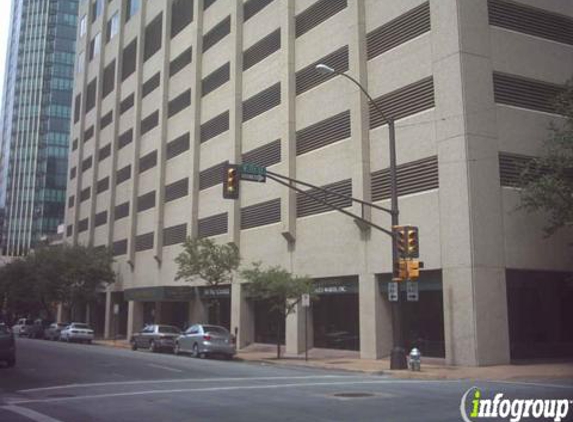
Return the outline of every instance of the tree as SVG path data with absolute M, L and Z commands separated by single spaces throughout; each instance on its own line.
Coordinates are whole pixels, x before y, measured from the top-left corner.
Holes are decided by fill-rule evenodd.
M 278 266 L 263 269 L 261 263 L 253 263 L 251 267 L 241 271 L 242 278 L 248 282 L 247 287 L 250 297 L 256 300 L 264 300 L 271 304 L 271 311 L 275 311 L 282 321 L 286 321 L 287 316 L 295 312 L 296 306 L 300 301 L 303 294 L 313 294 L 313 287 L 312 280 L 307 277 L 295 276 L 286 270 Z M 280 359 L 280 324 L 277 324 L 277 359 Z
M 544 229 L 547 236 L 551 235 L 561 228 L 573 224 L 573 79 L 566 84 L 565 91 L 556 98 L 556 111 L 564 117 L 564 121 L 554 124 L 550 127 L 551 135 L 544 143 L 540 157 L 534 158 L 524 170 L 522 175 L 523 187 L 521 194 L 521 207 L 530 212 L 545 212 L 548 216 L 548 222 Z
M 192 281 L 201 280 L 205 281 L 208 286 L 214 287 L 232 282 L 233 274 L 238 268 L 240 263 L 240 256 L 238 248 L 235 244 L 231 243 L 225 244 L 217 244 L 213 240 L 205 238 L 199 239 L 187 238 L 183 245 L 183 251 L 176 257 L 175 261 L 178 266 L 178 270 L 176 276 L 176 280 Z M 216 324 L 220 324 L 220 303 L 218 298 L 214 298 L 210 300 L 209 306 L 214 306 L 215 310 Z

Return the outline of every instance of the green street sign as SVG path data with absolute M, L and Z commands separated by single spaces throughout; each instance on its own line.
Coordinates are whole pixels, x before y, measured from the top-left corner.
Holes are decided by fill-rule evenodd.
M 243 163 L 240 167 L 240 179 L 242 180 L 259 182 L 263 183 L 266 182 L 266 168 L 264 167 L 249 163 Z

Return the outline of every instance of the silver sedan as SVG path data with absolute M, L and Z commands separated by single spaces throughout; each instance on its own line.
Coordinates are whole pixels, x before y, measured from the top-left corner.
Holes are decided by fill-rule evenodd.
M 204 357 L 208 355 L 222 355 L 230 359 L 236 354 L 235 339 L 226 328 L 220 326 L 196 324 L 187 329 L 184 333 L 177 338 L 174 349 L 174 354 L 190 353 L 195 357 Z

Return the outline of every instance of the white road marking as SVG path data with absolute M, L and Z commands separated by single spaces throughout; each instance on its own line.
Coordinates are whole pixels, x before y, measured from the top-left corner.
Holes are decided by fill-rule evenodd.
M 183 371 L 181 370 L 165 366 L 164 366 L 151 363 L 146 365 L 149 366 L 156 368 L 162 369 L 173 372 L 182 373 Z
M 55 386 L 27 389 L 16 391 L 19 393 L 25 393 L 46 391 L 76 388 L 96 387 L 103 386 L 151 384 L 172 383 L 197 382 L 224 382 L 247 381 L 291 380 L 296 379 L 321 379 L 342 378 L 346 378 L 350 379 L 355 378 L 364 378 L 363 375 L 352 376 L 350 375 L 324 375 L 318 376 L 297 376 L 275 377 L 246 377 L 224 378 L 196 378 L 174 379 L 152 380 L 123 381 L 94 383 L 74 384 L 70 384 Z
M 136 396 L 166 394 L 193 393 L 220 391 L 247 390 L 269 389 L 292 388 L 327 386 L 371 385 L 376 384 L 385 384 L 408 383 L 412 384 L 419 383 L 428 383 L 428 380 L 389 380 L 367 381 L 344 381 L 332 382 L 298 383 L 284 384 L 249 385 L 237 386 L 211 387 L 184 389 L 158 390 L 151 390 L 131 392 L 111 393 L 69 397 L 37 399 L 23 399 L 11 402 L 13 404 L 44 403 L 78 401 L 85 400 Z M 441 380 L 436 382 L 444 383 L 457 382 L 457 380 Z
M 502 381 L 488 380 L 484 382 L 491 383 L 504 384 L 524 386 L 535 387 L 553 388 L 562 389 L 566 389 L 573 390 L 573 385 L 550 384 L 542 383 L 530 382 L 522 381 L 524 382 L 516 381 Z
M 9 411 L 20 415 L 30 419 L 36 422 L 63 422 L 53 418 L 30 409 L 13 405 L 8 405 L 0 407 L 1 409 Z

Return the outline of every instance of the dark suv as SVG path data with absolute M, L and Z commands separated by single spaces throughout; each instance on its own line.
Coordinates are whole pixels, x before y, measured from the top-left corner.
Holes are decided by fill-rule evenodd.
M 16 364 L 15 346 L 15 342 L 14 337 L 10 329 L 5 325 L 0 323 L 0 361 L 5 361 L 8 367 L 12 367 Z

